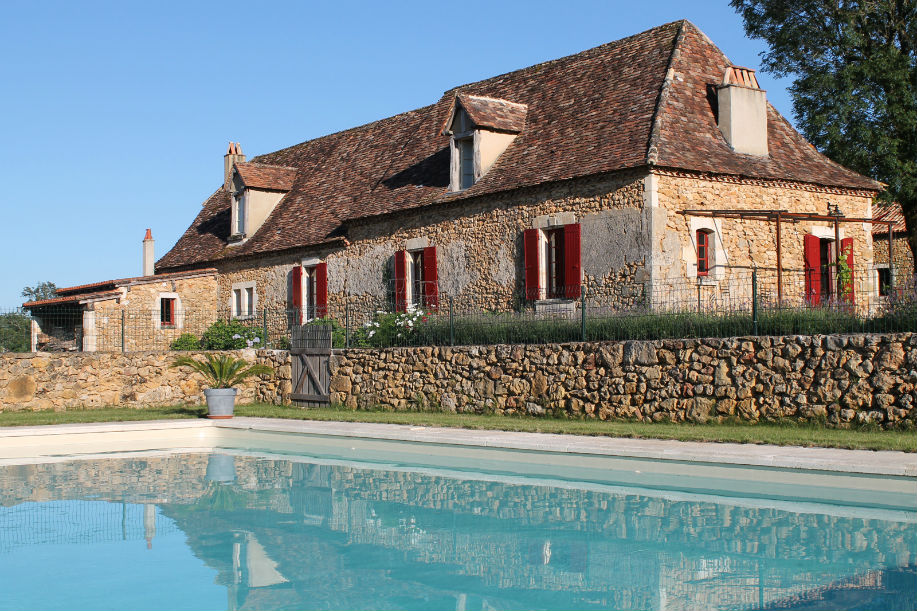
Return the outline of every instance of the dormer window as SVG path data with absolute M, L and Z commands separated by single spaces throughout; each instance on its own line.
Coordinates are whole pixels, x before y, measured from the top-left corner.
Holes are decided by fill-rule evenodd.
M 235 219 L 234 230 L 234 234 L 244 237 L 246 233 L 246 228 L 245 224 L 246 220 L 246 210 L 245 191 L 244 190 L 233 193 L 233 215 Z
M 471 187 L 481 179 L 522 130 L 527 110 L 527 106 L 503 100 L 460 94 L 456 96 L 452 110 L 442 133 L 450 135 L 451 161 L 450 191 L 462 191 Z

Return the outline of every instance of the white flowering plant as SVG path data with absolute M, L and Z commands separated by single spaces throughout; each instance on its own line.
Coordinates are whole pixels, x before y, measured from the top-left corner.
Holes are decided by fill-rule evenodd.
M 378 311 L 374 314 L 373 319 L 365 323 L 357 335 L 357 344 L 372 347 L 382 347 L 414 344 L 419 333 L 429 318 L 429 313 L 418 307 L 414 307 L 405 312 L 392 313 L 383 311 Z

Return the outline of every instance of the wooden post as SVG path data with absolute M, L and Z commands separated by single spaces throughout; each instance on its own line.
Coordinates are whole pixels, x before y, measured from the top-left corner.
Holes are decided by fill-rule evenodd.
M 892 234 L 893 222 L 888 222 L 888 251 L 889 285 L 889 293 L 890 293 L 895 284 L 895 278 L 893 258 L 893 238 Z
M 782 274 L 782 256 L 781 223 L 781 217 L 779 211 L 776 215 L 776 247 L 777 269 L 777 290 L 778 306 L 782 306 L 783 297 Z

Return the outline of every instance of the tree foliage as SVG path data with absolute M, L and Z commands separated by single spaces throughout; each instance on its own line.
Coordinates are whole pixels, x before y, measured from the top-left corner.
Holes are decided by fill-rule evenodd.
M 763 69 L 779 77 L 791 76 L 795 80 L 790 88 L 796 120 L 805 137 L 834 161 L 888 184 L 883 198 L 900 202 L 904 211 L 912 251 L 917 253 L 917 0 L 731 0 L 731 5 L 742 15 L 747 35 L 767 41 L 770 50 L 762 54 Z
M 21 296 L 26 298 L 30 301 L 36 301 L 54 298 L 57 289 L 55 283 L 48 281 L 44 282 L 41 282 L 32 287 L 24 287 L 22 291 Z

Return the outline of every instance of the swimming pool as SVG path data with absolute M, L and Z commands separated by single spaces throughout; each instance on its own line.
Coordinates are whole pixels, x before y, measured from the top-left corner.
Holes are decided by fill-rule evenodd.
M 172 447 L 125 452 L 119 440 L 84 455 L 63 443 L 63 452 L 0 459 L 0 574 L 4 583 L 0 609 L 287 609 L 788 609 L 793 608 L 908 609 L 917 601 L 917 489 L 912 478 L 564 453 L 238 430 L 214 440 L 172 432 Z M 147 433 L 148 445 L 166 445 Z

